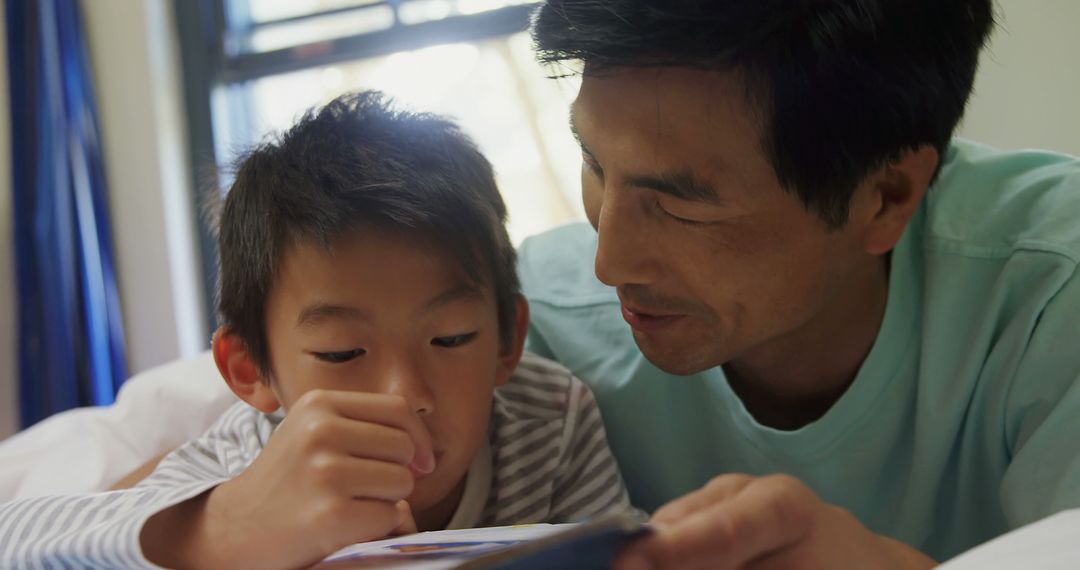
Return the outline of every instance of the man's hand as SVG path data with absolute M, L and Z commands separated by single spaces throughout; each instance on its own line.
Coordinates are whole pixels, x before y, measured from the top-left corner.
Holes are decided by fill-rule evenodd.
M 754 477 L 742 475 L 723 475 L 715 478 L 703 488 L 668 504 L 656 512 L 652 519 L 656 532 L 627 548 L 620 556 L 615 566 L 617 570 L 641 570 L 648 568 L 708 569 L 712 570 L 887 569 L 923 569 L 935 567 L 935 562 L 907 545 L 872 533 L 845 510 L 824 503 L 799 480 L 786 476 Z
M 416 530 L 405 499 L 413 490 L 415 473 L 428 473 L 435 467 L 430 436 L 421 420 L 396 396 L 350 392 L 312 391 L 299 398 L 260 454 L 242 474 L 207 493 L 155 515 L 144 526 L 141 537 L 144 554 L 151 561 L 167 567 L 224 568 L 284 568 L 308 565 L 349 544 Z

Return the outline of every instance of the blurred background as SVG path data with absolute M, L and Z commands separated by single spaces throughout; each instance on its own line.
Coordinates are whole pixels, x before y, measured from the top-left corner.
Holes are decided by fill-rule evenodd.
M 7 0 L 0 48 L 0 152 L 0 334 L 0 439 L 35 421 L 50 402 L 108 403 L 112 389 L 126 376 L 207 349 L 213 321 L 211 292 L 216 278 L 211 238 L 198 212 L 197 188 L 220 188 L 229 182 L 215 174 L 248 146 L 291 124 L 300 113 L 347 90 L 379 88 L 412 107 L 451 115 L 474 138 L 493 163 L 510 213 L 510 232 L 514 241 L 584 216 L 578 197 L 579 152 L 567 129 L 567 108 L 578 87 L 575 78 L 547 79 L 554 72 L 535 63 L 526 29 L 533 2 L 510 0 L 53 0 L 54 12 L 26 9 L 35 3 Z M 79 387 L 65 400 L 47 391 L 34 397 L 46 403 L 20 418 L 20 383 L 18 318 L 27 301 L 16 297 L 16 232 L 41 220 L 28 220 L 21 190 L 26 180 L 27 147 L 49 139 L 27 135 L 42 125 L 26 118 L 28 107 L 48 108 L 49 100 L 26 84 L 41 77 L 72 87 L 70 68 L 50 69 L 24 49 L 27 31 L 53 17 L 61 21 L 54 43 L 70 64 L 84 67 L 80 105 L 57 103 L 85 136 L 79 139 L 101 167 L 73 168 L 62 177 L 92 197 L 97 210 L 76 198 L 70 216 L 97 211 L 97 232 L 88 232 L 115 272 L 81 280 L 96 284 L 108 311 L 76 319 L 78 327 L 99 318 L 104 346 L 49 342 L 49 334 L 30 339 L 35 355 L 50 366 L 98 351 L 111 363 L 94 372 L 105 378 L 76 378 Z M 1005 148 L 1038 147 L 1080 155 L 1080 73 L 1076 65 L 1080 40 L 1071 27 L 1080 20 L 1080 3 L 1073 0 L 998 0 L 999 26 L 984 57 L 960 135 Z M 59 152 L 72 152 L 75 143 L 58 137 Z

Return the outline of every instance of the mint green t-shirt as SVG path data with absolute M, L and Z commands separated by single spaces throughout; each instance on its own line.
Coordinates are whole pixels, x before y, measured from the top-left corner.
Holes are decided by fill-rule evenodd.
M 612 446 L 636 505 L 650 511 L 723 473 L 790 474 L 805 482 L 825 501 L 846 508 L 873 531 L 897 538 L 941 561 L 1018 526 L 1066 508 L 1080 507 L 1080 182 L 1080 161 L 1044 152 L 1003 152 L 957 139 L 946 154 L 943 169 L 893 253 L 886 311 L 876 342 L 849 389 L 821 419 L 792 432 L 758 425 L 730 388 L 719 367 L 690 376 L 674 376 L 654 368 L 637 349 L 613 291 L 594 278 L 595 231 L 585 224 L 566 226 L 527 240 L 520 249 L 520 276 L 533 312 L 527 349 L 559 361 L 592 386 L 599 402 Z

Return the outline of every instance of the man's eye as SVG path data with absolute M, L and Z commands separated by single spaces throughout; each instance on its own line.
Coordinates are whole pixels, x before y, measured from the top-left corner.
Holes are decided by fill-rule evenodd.
M 592 156 L 587 153 L 583 152 L 582 157 L 583 163 L 589 171 L 598 176 L 603 177 L 603 170 Z
M 655 207 L 664 215 L 668 218 L 678 223 L 689 226 L 704 226 L 709 224 L 709 222 L 687 219 L 674 214 L 669 211 L 657 200 L 655 203 Z
M 344 363 L 366 354 L 366 349 L 353 349 L 355 350 L 332 352 L 314 352 L 313 355 L 319 360 L 330 363 Z
M 431 345 L 444 348 L 455 348 L 467 344 L 476 338 L 478 332 L 471 332 L 463 334 L 441 337 L 436 337 L 431 340 Z

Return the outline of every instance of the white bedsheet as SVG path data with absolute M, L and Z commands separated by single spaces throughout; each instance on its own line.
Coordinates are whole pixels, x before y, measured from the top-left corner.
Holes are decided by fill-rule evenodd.
M 134 376 L 123 385 L 115 405 L 109 407 L 77 409 L 58 414 L 0 443 L 0 501 L 59 493 L 85 492 L 103 490 L 149 459 L 198 436 L 236 400 L 221 378 L 207 352 L 191 359 L 176 361 Z
M 1015 530 L 975 548 L 939 566 L 939 570 L 1009 570 L 1013 569 L 1036 570 L 1075 570 L 1080 568 L 1080 508 L 1059 513 Z

